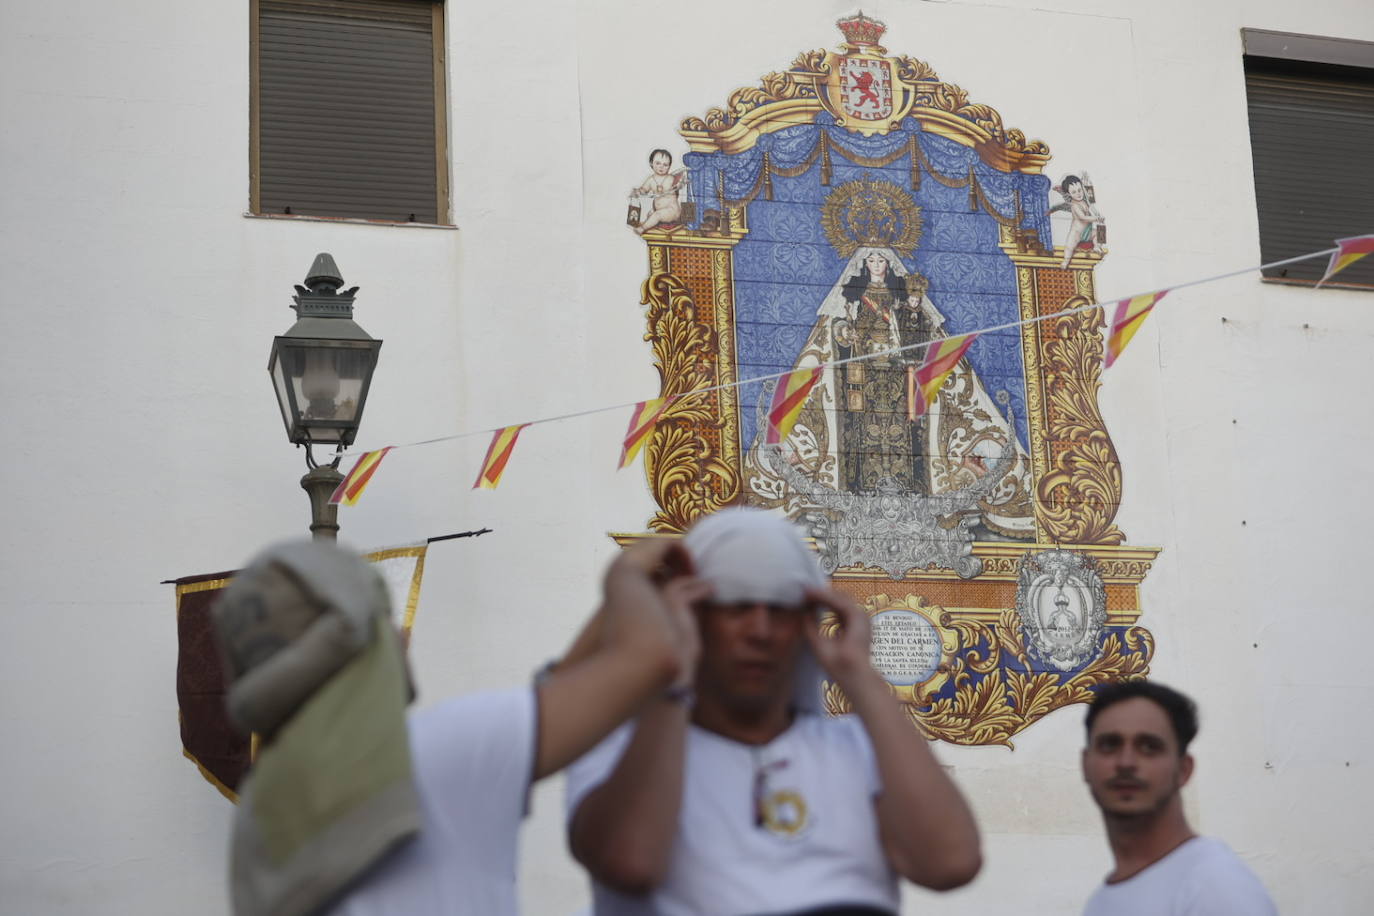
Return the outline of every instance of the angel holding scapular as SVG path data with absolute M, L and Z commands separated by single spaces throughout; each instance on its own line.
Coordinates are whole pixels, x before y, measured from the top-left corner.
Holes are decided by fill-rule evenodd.
M 1065 200 L 1051 208 L 1050 213 L 1067 210 L 1072 218 L 1065 242 L 1062 268 L 1067 268 L 1074 253 L 1080 248 L 1089 248 L 1093 253 L 1101 254 L 1105 252 L 1102 242 L 1105 237 L 1105 220 L 1096 208 L 1083 179 L 1076 175 L 1066 175 L 1058 189 Z

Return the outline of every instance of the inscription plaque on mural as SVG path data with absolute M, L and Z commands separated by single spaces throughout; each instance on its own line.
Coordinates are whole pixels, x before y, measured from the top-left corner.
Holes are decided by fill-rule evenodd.
M 898 686 L 913 686 L 926 680 L 934 674 L 941 658 L 941 643 L 938 632 L 930 621 L 916 612 L 894 609 L 880 612 L 872 617 L 872 642 L 871 655 L 874 666 L 891 685 Z
M 1128 545 L 1114 520 L 1122 499 L 1122 471 L 1099 407 L 1102 311 L 1085 307 L 1095 300 L 1093 269 L 1107 255 L 1104 221 L 1088 174 L 1078 168 L 1055 185 L 1044 173 L 1051 153 L 916 57 L 887 54 L 884 23 L 859 13 L 836 23 L 845 39 L 836 50 L 811 50 L 678 127 L 686 149 L 655 149 L 630 222 L 647 246 L 649 272 L 641 289 L 647 332 L 668 404 L 644 446 L 646 479 L 659 509 L 647 523 L 651 532 L 680 533 L 703 515 L 740 502 L 779 512 L 806 530 L 831 581 L 863 603 L 873 621 L 872 660 L 926 735 L 961 744 L 1001 744 L 1057 707 L 1088 700 L 1099 685 L 1148 672 L 1153 638 L 1139 626 L 1139 586 L 1158 550 Z M 787 433 L 768 434 L 776 378 L 793 370 L 814 372 Z M 972 338 L 931 392 L 917 384 L 937 341 Z M 831 687 L 826 709 L 843 715 L 849 702 Z

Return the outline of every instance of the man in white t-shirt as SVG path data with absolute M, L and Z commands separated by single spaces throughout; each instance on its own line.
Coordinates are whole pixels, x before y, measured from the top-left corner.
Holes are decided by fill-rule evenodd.
M 698 523 L 684 538 L 692 566 L 713 592 L 697 609 L 696 671 L 568 770 L 570 848 L 592 875 L 596 916 L 701 916 L 753 916 L 757 914 L 895 914 L 899 908 L 898 875 L 937 890 L 970 882 L 981 865 L 977 829 L 967 805 L 870 662 L 870 628 L 867 614 L 847 597 L 830 590 L 810 548 L 792 523 L 757 509 L 727 509 Z M 855 714 L 831 719 L 822 712 L 820 668 L 847 698 Z M 831 610 L 838 621 L 833 637 L 820 636 L 816 611 Z
M 413 695 L 406 662 L 389 615 L 387 591 L 368 563 L 328 543 L 298 542 L 272 547 L 235 578 L 214 611 L 231 683 L 227 701 L 232 720 L 260 737 L 259 752 L 238 800 L 231 851 L 231 894 L 235 916 L 425 916 L 447 914 L 515 916 L 516 839 L 531 783 L 565 767 L 677 678 L 684 659 L 677 646 L 691 622 L 688 607 L 707 590 L 687 574 L 685 555 L 673 542 L 659 541 L 621 554 L 606 573 L 603 604 L 562 660 L 532 686 L 453 698 L 407 717 L 405 709 Z
M 1191 699 L 1161 684 L 1137 680 L 1110 685 L 1097 694 L 1086 716 L 1087 745 L 1082 754 L 1083 775 L 1103 816 L 1116 867 L 1090 898 L 1084 910 L 1085 916 L 1275 916 L 1277 911 L 1260 881 L 1223 841 L 1194 834 L 1185 817 L 1180 791 L 1192 774 L 1195 762 L 1186 749 L 1198 730 L 1196 710 Z

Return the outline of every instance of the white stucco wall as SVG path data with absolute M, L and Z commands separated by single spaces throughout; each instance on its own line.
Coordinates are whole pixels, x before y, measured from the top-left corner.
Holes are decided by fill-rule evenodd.
M 832 0 L 744 3 L 710 0 L 673 8 L 620 1 L 558 5 L 516 0 L 494 9 L 451 2 L 448 13 L 453 231 L 247 218 L 248 3 L 0 4 L 0 373 L 5 441 L 0 660 L 0 779 L 0 913 L 225 913 L 223 877 L 230 806 L 179 753 L 171 577 L 234 567 L 267 540 L 304 533 L 303 460 L 284 439 L 264 368 L 272 336 L 290 326 L 289 295 L 318 251 L 332 251 L 348 282 L 361 285 L 355 319 L 385 344 L 358 445 L 397 444 L 641 399 L 658 391 L 638 301 L 645 249 L 623 225 L 624 190 L 643 177 L 649 148 L 683 149 L 674 127 L 809 49 L 838 43 L 832 22 L 855 7 Z M 1361 470 L 1374 430 L 1363 387 L 1374 328 L 1371 293 L 1268 287 L 1251 275 L 1177 293 L 1161 306 L 1105 381 L 1100 400 L 1127 476 L 1120 524 L 1132 542 L 1165 548 L 1144 586 L 1144 624 L 1158 639 L 1153 674 L 1196 695 L 1205 716 L 1188 808 L 1198 829 L 1224 837 L 1256 867 L 1285 913 L 1362 913 L 1374 888 L 1374 861 L 1365 838 L 1374 682 L 1361 652 L 1374 638 L 1362 550 L 1373 501 Z M 1113 236 L 1096 284 L 1104 299 L 1259 263 L 1239 30 L 1248 27 L 1374 40 L 1374 9 L 1363 1 L 941 3 L 891 0 L 865 11 L 887 22 L 890 51 L 919 57 L 1054 151 L 1050 174 L 1090 168 Z M 625 416 L 617 412 L 527 429 L 499 491 L 471 492 L 485 437 L 393 452 L 361 504 L 341 512 L 345 541 L 370 548 L 486 525 L 493 535 L 431 547 L 412 651 L 424 702 L 479 686 L 515 683 L 562 646 L 595 599 L 597 573 L 614 549 L 605 532 L 641 529 L 654 509 L 640 471 L 613 471 Z M 909 891 L 910 912 L 1072 912 L 1110 862 L 1098 821 L 1077 773 L 1081 707 L 1068 708 L 1018 736 L 1015 750 L 942 748 L 983 821 L 987 867 L 974 885 L 936 901 Z M 542 786 L 523 839 L 522 892 L 528 914 L 567 914 L 587 898 L 583 880 L 562 849 L 560 786 Z

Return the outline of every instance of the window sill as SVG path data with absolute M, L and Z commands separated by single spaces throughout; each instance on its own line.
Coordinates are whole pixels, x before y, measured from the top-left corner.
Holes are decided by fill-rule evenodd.
M 1261 277 L 1261 283 L 1288 286 L 1313 288 L 1317 287 L 1317 281 L 1313 280 L 1277 277 Z M 1338 280 L 1333 280 L 1322 284 L 1323 289 L 1328 288 L 1374 292 L 1374 285 L 1343 282 Z
M 450 224 L 438 224 L 404 221 L 394 221 L 359 218 L 335 217 L 300 214 L 272 214 L 245 212 L 242 216 L 251 219 L 290 221 L 318 222 L 396 228 L 412 228 L 438 230 L 456 230 L 460 227 Z

